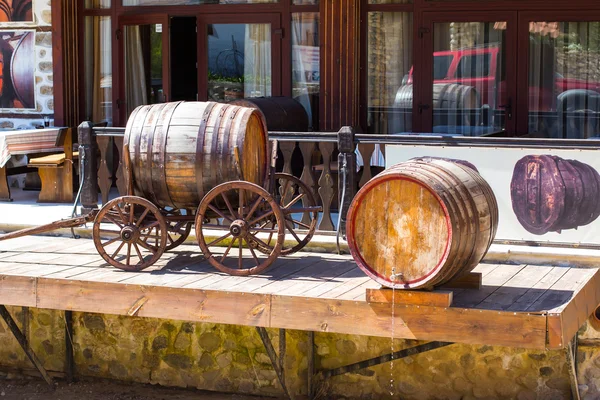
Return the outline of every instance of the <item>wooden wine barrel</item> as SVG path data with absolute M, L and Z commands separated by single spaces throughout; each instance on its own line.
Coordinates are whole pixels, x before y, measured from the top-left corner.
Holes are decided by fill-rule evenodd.
M 426 156 L 428 157 L 416 157 L 411 159 L 411 160 L 418 161 L 423 161 L 425 162 L 438 159 L 440 160 L 444 160 L 461 164 L 470 168 L 477 172 L 479 172 L 476 166 L 470 162 L 466 160 L 441 157 Z
M 31 61 L 34 54 L 34 36 L 32 32 L 26 32 L 16 45 L 12 55 L 11 64 L 11 78 L 15 94 L 22 104 L 24 108 L 35 108 L 34 91 L 34 75 L 35 63 Z
M 309 124 L 307 112 L 299 102 L 292 98 L 284 96 L 275 96 L 271 97 L 266 97 L 246 98 L 229 103 L 241 106 L 258 108 L 264 115 L 267 125 L 268 131 L 280 131 L 303 132 L 308 131 Z
M 433 109 L 450 109 L 454 110 L 479 108 L 481 106 L 479 95 L 474 86 L 463 85 L 452 83 L 437 83 L 433 85 Z M 394 104 L 395 107 L 406 108 L 412 108 L 413 98 L 413 84 L 408 84 L 400 87 L 396 93 Z
M 133 111 L 127 123 L 124 144 L 128 147 L 134 194 L 145 198 L 162 207 L 173 207 L 179 209 L 196 209 L 205 194 L 219 183 L 242 179 L 264 187 L 268 171 L 267 130 L 262 114 L 255 109 L 228 104 L 211 102 L 174 102 L 138 107 Z
M 514 167 L 511 183 L 511 201 L 513 210 L 521 225 L 529 232 L 538 235 L 542 235 L 551 232 L 560 232 L 566 229 L 573 229 L 590 223 L 597 219 L 600 214 L 600 204 L 597 200 L 600 195 L 600 176 L 596 170 L 587 164 L 574 160 L 565 160 L 558 156 L 544 155 L 528 155 L 519 160 Z
M 440 285 L 471 271 L 481 260 L 487 252 L 496 233 L 498 220 L 498 207 L 494 194 L 485 180 L 472 168 L 442 159 L 430 159 L 425 161 L 412 160 L 394 166 L 378 175 L 365 184 L 357 194 L 348 211 L 347 239 L 351 253 L 360 268 L 369 276 L 382 285 L 399 289 L 429 288 Z

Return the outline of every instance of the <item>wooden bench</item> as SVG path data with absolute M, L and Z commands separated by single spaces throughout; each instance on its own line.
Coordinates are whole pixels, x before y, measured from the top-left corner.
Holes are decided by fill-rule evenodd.
M 63 130 L 57 140 L 57 144 L 63 146 L 64 152 L 30 158 L 28 163 L 28 167 L 37 168 L 41 181 L 41 190 L 38 198 L 38 202 L 69 203 L 73 202 L 73 163 L 77 158 L 77 152 L 73 152 L 73 145 L 72 130 L 69 128 Z

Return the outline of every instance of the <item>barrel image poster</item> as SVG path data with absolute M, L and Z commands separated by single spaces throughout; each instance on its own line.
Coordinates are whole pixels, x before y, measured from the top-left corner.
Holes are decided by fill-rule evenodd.
M 34 22 L 33 15 L 33 0 L 0 0 L 0 23 L 8 23 L 12 22 L 16 23 L 29 22 Z
M 496 240 L 535 242 L 551 242 L 569 244 L 600 244 L 600 237 L 597 233 L 600 228 L 600 160 L 597 150 L 460 147 L 445 147 L 398 145 L 387 145 L 386 150 L 386 168 L 416 157 L 438 157 L 463 161 L 463 165 L 472 164 L 491 187 L 497 199 L 499 210 L 499 220 Z
M 5 109 L 35 109 L 35 54 L 34 50 L 35 38 L 35 31 L 31 30 L 0 30 L 0 108 Z

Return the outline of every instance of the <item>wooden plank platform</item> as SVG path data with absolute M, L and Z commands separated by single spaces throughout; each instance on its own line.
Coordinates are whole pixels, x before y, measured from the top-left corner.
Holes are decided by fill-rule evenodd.
M 231 324 L 378 336 L 543 349 L 563 348 L 600 302 L 600 273 L 597 268 L 574 268 L 551 266 L 481 264 L 474 270 L 481 275 L 481 288 L 443 288 L 452 291 L 452 305 L 394 304 L 389 301 L 367 301 L 367 289 L 380 289 L 380 285 L 366 276 L 348 255 L 301 253 L 278 259 L 272 267 L 260 275 L 247 277 L 230 276 L 216 271 L 207 263 L 196 245 L 184 245 L 163 256 L 156 265 L 142 272 L 124 272 L 107 265 L 97 253 L 91 240 L 59 237 L 25 237 L 0 243 L 0 304 L 65 310 Z

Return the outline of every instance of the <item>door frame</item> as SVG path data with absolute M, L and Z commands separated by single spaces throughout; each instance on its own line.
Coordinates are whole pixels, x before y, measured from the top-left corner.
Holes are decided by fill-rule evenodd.
M 197 14 L 197 25 L 198 29 L 197 36 L 198 81 L 198 101 L 206 101 L 208 89 L 208 64 L 207 60 L 208 42 L 207 25 L 212 24 L 271 24 L 271 96 L 278 96 L 282 95 L 282 84 L 281 57 L 283 33 L 281 23 L 281 13 L 264 13 L 258 14 L 253 13 L 240 15 L 232 14 Z
M 117 71 L 113 71 L 113 76 L 118 76 L 118 90 L 114 91 L 113 98 L 113 116 L 114 121 L 118 121 L 119 125 L 114 126 L 125 126 L 127 121 L 126 87 L 124 62 L 125 62 L 124 44 L 125 40 L 124 35 L 124 26 L 155 24 L 162 24 L 163 29 L 162 33 L 162 74 L 163 92 L 166 97 L 166 102 L 170 97 L 170 68 L 169 63 L 170 57 L 169 36 L 169 23 L 170 19 L 168 13 L 160 14 L 144 14 L 121 16 L 118 20 L 118 28 L 116 32 L 118 47 L 118 62 L 113 64 Z M 115 110 L 117 115 L 114 118 Z
M 506 85 L 507 97 L 512 105 L 512 118 L 505 120 L 505 133 L 511 136 L 516 133 L 516 122 L 519 117 L 519 110 L 517 106 L 517 63 L 510 60 L 517 60 L 518 48 L 517 38 L 518 22 L 518 11 L 475 11 L 467 12 L 445 11 L 427 11 L 422 13 L 421 25 L 415 29 L 419 42 L 415 48 L 420 48 L 420 53 L 415 59 L 413 73 L 413 132 L 432 132 L 433 122 L 433 70 L 433 34 L 434 24 L 448 22 L 506 22 L 506 58 L 505 63 L 507 87 Z M 429 108 L 423 109 L 418 106 L 421 105 L 429 105 Z

